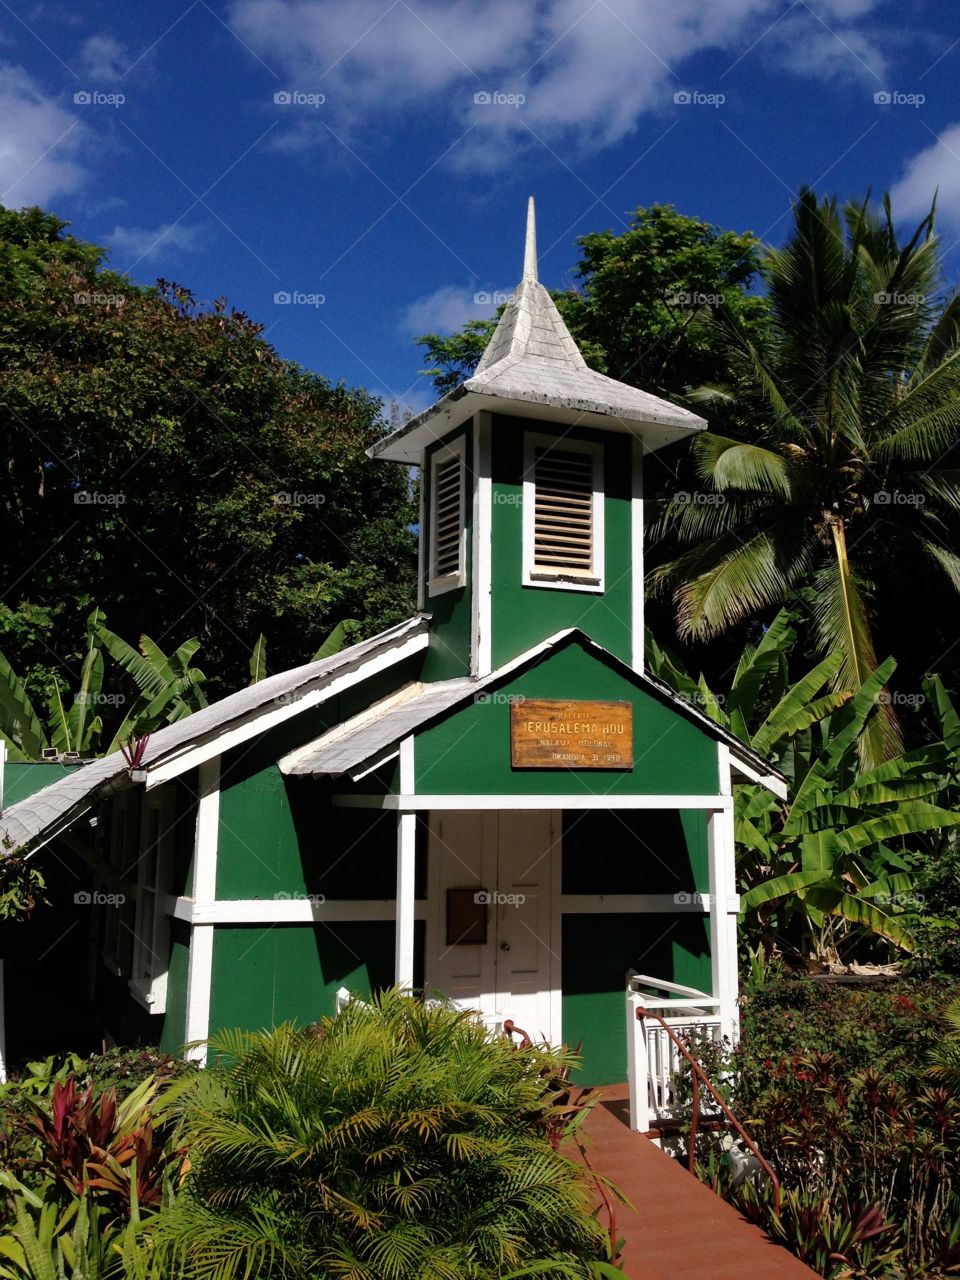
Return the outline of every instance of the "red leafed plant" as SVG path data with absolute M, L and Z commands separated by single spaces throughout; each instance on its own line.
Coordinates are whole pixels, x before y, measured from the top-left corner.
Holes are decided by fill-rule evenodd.
M 161 1202 L 165 1174 L 182 1163 L 183 1153 L 172 1148 L 155 1129 L 150 1109 L 158 1087 L 152 1078 L 146 1080 L 118 1105 L 114 1089 L 97 1093 L 92 1083 L 79 1090 L 73 1076 L 54 1086 L 48 1110 L 33 1100 L 23 1124 L 40 1139 L 40 1166 L 68 1196 L 75 1197 L 91 1192 L 125 1210 L 129 1208 L 132 1171 L 136 1179 L 137 1201 L 140 1206 L 157 1206 Z

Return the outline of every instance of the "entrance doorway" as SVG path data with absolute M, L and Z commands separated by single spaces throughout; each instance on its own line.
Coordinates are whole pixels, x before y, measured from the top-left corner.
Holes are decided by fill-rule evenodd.
M 447 995 L 461 1005 L 477 1009 L 491 1029 L 500 1030 L 505 1019 L 511 1019 L 535 1040 L 560 1041 L 559 813 L 537 810 L 485 811 L 434 811 L 430 817 L 428 849 L 429 898 L 426 945 L 426 989 Z

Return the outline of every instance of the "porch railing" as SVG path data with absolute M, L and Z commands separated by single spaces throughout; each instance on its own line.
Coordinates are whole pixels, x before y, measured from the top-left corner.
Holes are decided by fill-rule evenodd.
M 640 1132 L 650 1132 L 658 1121 L 674 1119 L 680 1114 L 674 1081 L 684 1056 L 675 1038 L 668 1033 L 671 1028 L 681 1035 L 695 1028 L 702 1034 L 717 1042 L 721 1040 L 720 1000 L 704 992 L 632 971 L 628 975 L 626 1004 L 630 1127 Z M 656 1019 L 637 1018 L 638 1009 L 648 1010 L 662 1018 L 664 1026 Z

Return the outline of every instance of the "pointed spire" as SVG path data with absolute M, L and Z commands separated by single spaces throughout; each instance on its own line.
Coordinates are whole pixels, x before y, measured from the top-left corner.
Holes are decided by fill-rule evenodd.
M 537 281 L 537 255 L 535 205 L 533 196 L 529 196 L 528 204 L 523 275 L 524 280 Z

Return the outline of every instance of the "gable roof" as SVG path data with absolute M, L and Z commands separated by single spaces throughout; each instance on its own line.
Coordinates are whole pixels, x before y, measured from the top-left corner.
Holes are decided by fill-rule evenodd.
M 161 772 L 161 781 L 178 774 L 195 765 L 199 751 L 211 756 L 333 696 L 352 674 L 361 679 L 378 660 L 391 664 L 426 646 L 429 616 L 419 615 L 366 640 L 351 646 L 329 657 L 269 677 L 229 695 L 151 734 L 141 767 L 147 774 L 147 786 L 151 785 L 151 775 Z M 126 758 L 118 751 L 83 766 L 7 809 L 0 817 L 0 845 L 8 854 L 34 846 L 41 836 L 45 844 L 91 804 L 96 794 L 127 783 L 130 773 Z
M 370 456 L 409 463 L 419 463 L 421 451 L 475 412 L 482 408 L 584 426 L 597 426 L 641 436 L 650 450 L 694 435 L 706 426 L 704 420 L 689 410 L 590 369 L 548 292 L 537 279 L 533 197 L 529 201 L 523 278 L 508 301 L 494 333 L 473 375 L 442 399 L 370 449 Z
M 397 754 L 403 738 L 422 729 L 476 697 L 479 692 L 496 687 L 564 647 L 575 643 L 615 669 L 619 674 L 696 725 L 709 736 L 728 745 L 733 769 L 750 781 L 758 781 L 780 796 L 785 795 L 787 779 L 779 770 L 730 731 L 712 720 L 669 686 L 646 673 L 638 673 L 575 627 L 558 633 L 482 678 L 463 677 L 426 684 L 411 684 L 329 730 L 310 743 L 288 753 L 278 761 L 281 772 L 289 776 L 347 775 L 357 777 Z

